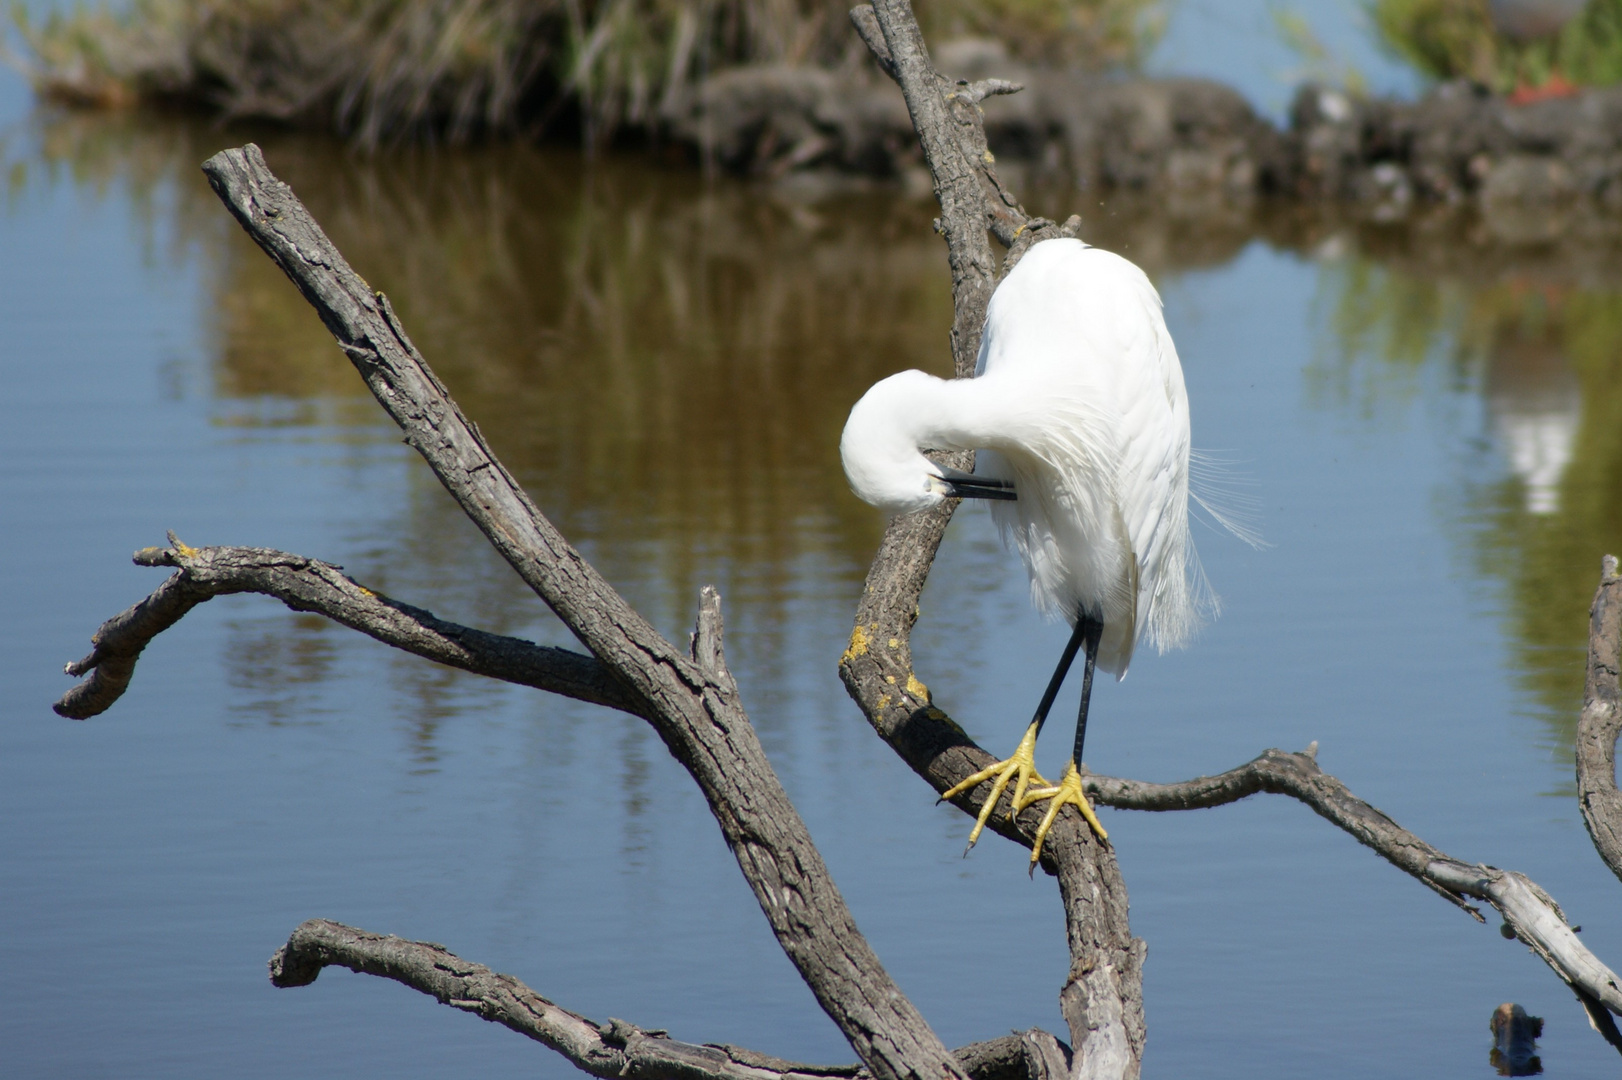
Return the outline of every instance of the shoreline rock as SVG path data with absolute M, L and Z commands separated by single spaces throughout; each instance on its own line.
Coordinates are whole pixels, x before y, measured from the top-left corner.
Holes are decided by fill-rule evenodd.
M 1240 201 L 1266 195 L 1365 203 L 1377 214 L 1400 217 L 1411 204 L 1475 202 L 1495 212 L 1589 200 L 1610 212 L 1622 212 L 1622 87 L 1587 90 L 1569 97 L 1516 105 L 1465 82 L 1443 83 L 1415 102 L 1358 98 L 1331 88 L 1308 84 L 1297 91 L 1282 129 L 1260 115 L 1232 87 L 1196 78 L 1105 78 L 1084 73 L 1024 67 L 1007 61 L 994 43 L 968 41 L 938 49 L 939 67 L 960 79 L 1009 78 L 1026 86 L 1023 92 L 985 102 L 987 135 L 994 154 L 1047 180 L 1067 178 L 1081 190 L 1153 192 L 1203 200 Z M 733 69 L 707 80 L 687 104 L 667 117 L 666 134 L 688 145 L 710 165 L 776 180 L 811 169 L 875 178 L 904 178 L 919 165 L 904 105 L 894 85 L 870 75 L 774 66 Z

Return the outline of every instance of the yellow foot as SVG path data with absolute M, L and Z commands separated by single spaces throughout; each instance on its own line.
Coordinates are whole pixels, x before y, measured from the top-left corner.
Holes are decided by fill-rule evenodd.
M 1107 840 L 1107 832 L 1099 821 L 1086 797 L 1077 765 L 1072 760 L 1058 785 L 1031 789 L 1023 798 L 1015 797 L 1015 813 L 1042 799 L 1050 800 L 1048 808 L 1037 830 L 1031 856 L 1033 870 L 1039 858 L 1045 838 L 1062 806 L 1067 803 L 1076 805 L 1100 840 Z
M 1034 750 L 1037 734 L 1037 725 L 1031 724 L 1012 756 L 972 775 L 941 795 L 939 800 L 944 801 L 970 790 L 986 780 L 995 779 L 994 787 L 980 809 L 977 821 L 971 833 L 965 853 L 976 843 L 991 813 L 1011 780 L 1017 780 L 1011 806 L 1018 807 L 1026 796 L 1027 789 L 1033 780 L 1045 788 L 1050 784 L 1034 769 Z

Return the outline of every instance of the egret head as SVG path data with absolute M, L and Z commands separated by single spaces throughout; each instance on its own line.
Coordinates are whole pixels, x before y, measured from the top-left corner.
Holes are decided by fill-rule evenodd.
M 918 370 L 900 372 L 875 384 L 853 407 L 841 438 L 840 451 L 846 475 L 856 496 L 893 514 L 929 509 L 948 497 L 1014 499 L 1013 487 L 1005 481 L 975 476 L 935 464 L 921 453 L 921 447 L 956 448 L 939 436 L 943 381 Z

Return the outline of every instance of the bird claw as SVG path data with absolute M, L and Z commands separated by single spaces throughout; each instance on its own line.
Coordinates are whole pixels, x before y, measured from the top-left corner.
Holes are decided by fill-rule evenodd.
M 939 797 L 938 802 L 953 798 L 988 780 L 995 780 L 991 792 L 982 804 L 965 850 L 965 856 L 976 843 L 993 810 L 998 803 L 1011 780 L 1016 782 L 1010 805 L 1010 819 L 1016 814 L 1027 798 L 1027 791 L 1033 780 L 1045 789 L 1051 784 L 1036 771 L 1034 764 L 1034 750 L 1038 726 L 1033 722 L 1011 756 L 972 775 L 946 791 Z
M 1048 808 L 1037 830 L 1032 847 L 1031 864 L 1033 870 L 1039 859 L 1044 841 L 1062 806 L 1068 803 L 1076 805 L 1100 841 L 1106 841 L 1108 836 L 1086 796 L 1077 764 L 1072 760 L 1058 785 L 1049 785 L 1031 790 L 1015 801 L 1015 814 L 1042 799 L 1050 799 Z

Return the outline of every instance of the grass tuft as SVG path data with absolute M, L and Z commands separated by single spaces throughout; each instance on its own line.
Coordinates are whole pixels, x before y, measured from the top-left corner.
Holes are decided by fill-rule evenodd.
M 849 0 L 136 0 L 120 15 L 93 8 L 32 21 L 17 3 L 12 14 L 28 54 L 16 61 L 42 95 L 75 105 L 110 107 L 168 101 L 203 107 L 226 119 L 260 118 L 331 129 L 366 146 L 418 137 L 461 141 L 474 136 L 532 134 L 562 119 L 577 119 L 589 143 L 605 141 L 622 125 L 648 129 L 679 110 L 706 77 L 726 68 L 749 64 L 811 65 L 855 70 L 867 60 L 848 23 Z M 930 0 L 920 13 L 931 39 L 970 35 L 1001 38 L 1020 58 L 1100 68 L 1135 64 L 1159 35 L 1158 0 Z
M 1603 86 L 1622 81 L 1622 0 L 1593 0 L 1553 38 L 1518 42 L 1496 30 L 1486 0 L 1376 0 L 1373 7 L 1374 22 L 1386 47 L 1430 77 L 1441 79 L 1466 78 L 1504 94 L 1521 87 L 1541 87 L 1558 77 L 1578 86 Z

